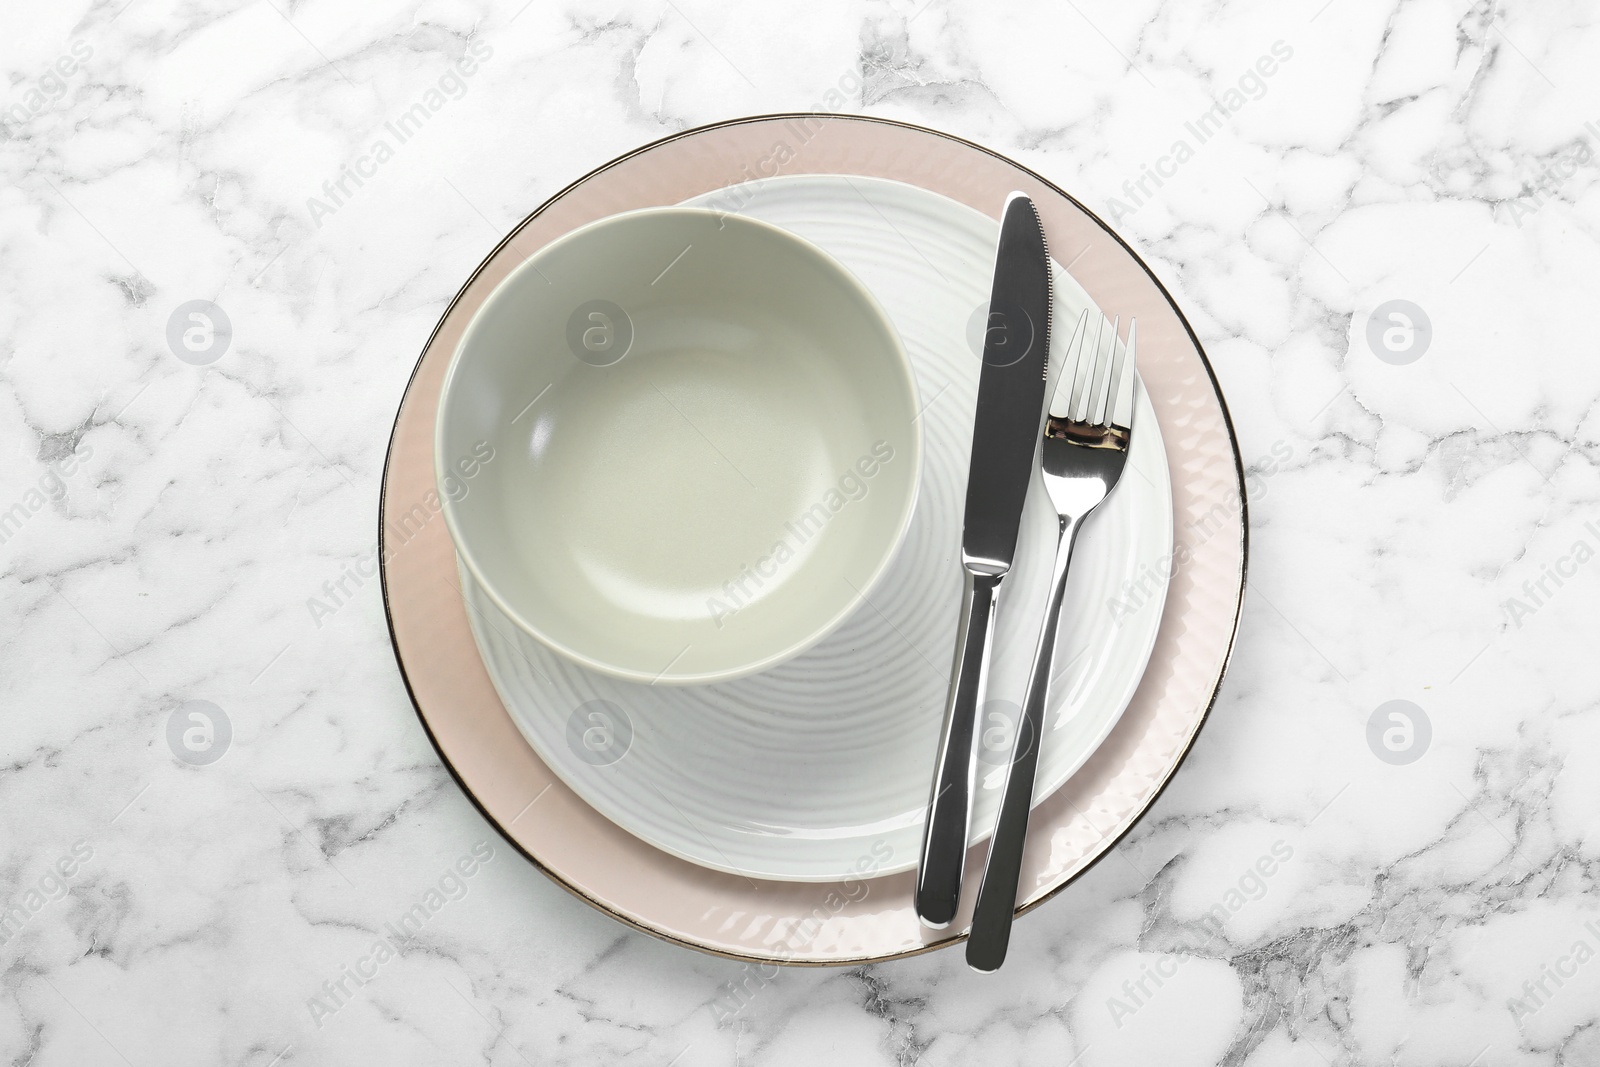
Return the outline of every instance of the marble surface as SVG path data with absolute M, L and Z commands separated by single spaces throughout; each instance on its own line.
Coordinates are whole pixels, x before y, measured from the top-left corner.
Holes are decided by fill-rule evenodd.
M 1329 0 L 1141 4 L 811 0 L 803 4 L 444 0 L 419 4 L 70 2 L 9 9 L 0 57 L 0 613 L 0 1057 L 14 1064 L 942 1064 L 1516 1065 L 1600 1063 L 1600 775 L 1593 611 L 1600 532 L 1600 370 L 1587 327 L 1600 221 L 1600 9 L 1591 3 Z M 378 483 L 389 424 L 416 354 L 458 284 L 516 219 L 591 166 L 666 133 L 734 115 L 814 107 L 934 124 L 1016 157 L 1107 215 L 1173 291 L 1217 364 L 1252 472 L 1250 582 L 1236 658 L 1212 720 L 1176 782 L 1115 854 L 1022 924 L 1005 970 L 980 979 L 952 952 L 860 969 L 772 972 L 704 956 L 631 933 L 566 895 L 508 849 L 450 780 L 413 715 L 391 656 L 373 564 Z

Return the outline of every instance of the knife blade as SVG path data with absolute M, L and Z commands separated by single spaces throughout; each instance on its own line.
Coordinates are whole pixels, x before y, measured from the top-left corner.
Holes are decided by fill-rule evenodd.
M 954 919 L 960 899 L 976 775 L 975 729 L 987 684 L 989 649 L 1001 583 L 1012 565 L 1026 493 L 1034 478 L 1047 375 L 1052 288 L 1049 257 L 1041 221 L 1034 203 L 1024 194 L 1013 191 L 1004 204 L 983 349 L 966 496 L 962 552 L 964 588 L 953 669 L 924 831 L 916 891 L 916 910 L 924 925 L 940 930 Z

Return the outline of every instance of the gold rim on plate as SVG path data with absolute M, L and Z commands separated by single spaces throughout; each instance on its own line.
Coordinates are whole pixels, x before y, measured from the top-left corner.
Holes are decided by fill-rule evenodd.
M 585 221 L 651 203 L 671 203 L 775 173 L 854 173 L 907 181 L 966 203 L 991 216 L 1012 187 L 1035 196 L 1055 247 L 1077 251 L 1075 274 L 1098 304 L 1140 317 L 1141 369 L 1164 428 L 1179 528 L 1199 532 L 1179 548 L 1156 649 L 1129 711 L 1078 775 L 1037 805 L 1024 868 L 1019 916 L 1053 897 L 1109 853 L 1153 805 L 1187 755 L 1216 701 L 1237 634 L 1248 552 L 1247 496 L 1237 440 L 1216 376 L 1192 328 L 1150 269 L 1101 219 L 1056 185 L 1004 156 L 955 136 L 908 123 L 853 115 L 793 113 L 734 119 L 673 134 L 610 161 L 562 189 L 519 223 L 478 265 L 442 314 L 408 379 L 386 455 L 380 501 L 379 558 L 385 613 L 401 676 L 428 738 L 460 788 L 514 849 L 563 888 L 606 914 L 655 937 L 727 958 L 764 964 L 847 965 L 911 956 L 965 940 L 974 885 L 966 892 L 967 908 L 946 931 L 927 931 L 911 910 L 912 872 L 874 878 L 869 868 L 841 893 L 813 883 L 758 882 L 700 868 L 655 849 L 604 820 L 566 788 L 523 740 L 495 694 L 472 639 L 433 485 L 432 422 L 439 380 L 466 320 L 504 275 L 543 244 Z

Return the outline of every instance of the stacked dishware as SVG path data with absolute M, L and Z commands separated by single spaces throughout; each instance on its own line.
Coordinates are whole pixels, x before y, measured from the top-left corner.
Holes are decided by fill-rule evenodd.
M 784 963 L 842 963 L 912 954 L 969 937 L 968 962 L 986 972 L 1005 959 L 1013 917 L 1053 895 L 1116 844 L 1174 774 L 1215 698 L 1237 623 L 1246 542 L 1237 448 L 1207 362 L 1165 291 L 1125 246 L 1075 202 L 1019 166 L 929 130 L 849 117 L 787 116 L 692 130 L 607 165 L 536 211 L 474 272 L 430 339 L 398 415 L 386 473 L 382 524 L 385 596 L 399 662 L 428 733 L 468 794 L 518 849 L 586 902 L 655 935 L 727 956 Z M 768 154 L 786 147 L 778 176 L 749 179 L 739 161 Z

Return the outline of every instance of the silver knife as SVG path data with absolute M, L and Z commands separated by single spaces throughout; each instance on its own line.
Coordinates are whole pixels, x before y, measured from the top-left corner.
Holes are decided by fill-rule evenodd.
M 954 919 L 960 899 L 976 774 L 975 727 L 987 684 L 989 645 L 1001 583 L 1012 565 L 1025 497 L 1034 478 L 1044 402 L 1052 292 L 1049 257 L 1037 208 L 1026 195 L 1013 191 L 1004 206 L 983 351 L 967 487 L 962 554 L 965 583 L 953 670 L 924 832 L 916 890 L 916 910 L 924 925 L 940 930 Z

